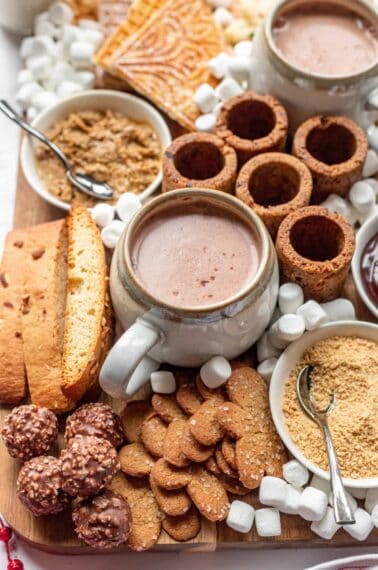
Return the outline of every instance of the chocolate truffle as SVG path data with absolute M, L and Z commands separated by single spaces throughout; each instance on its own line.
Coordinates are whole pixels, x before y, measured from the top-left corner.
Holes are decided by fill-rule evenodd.
M 93 436 L 77 436 L 70 440 L 68 448 L 63 450 L 61 454 L 62 466 L 62 473 L 63 481 L 62 486 L 65 492 L 72 496 L 86 497 L 96 494 L 109 484 L 112 480 L 114 476 L 120 469 L 120 465 L 116 451 L 109 441 Z
M 31 404 L 17 407 L 6 417 L 3 428 L 1 433 L 10 456 L 14 458 L 26 461 L 34 457 L 46 454 L 56 440 L 58 435 L 58 427 L 56 415 L 45 407 L 41 407 Z
M 66 509 L 69 504 L 69 497 L 62 489 L 62 478 L 61 463 L 59 459 L 51 456 L 40 456 L 32 459 L 25 463 L 19 473 L 17 481 L 17 493 L 20 500 L 27 509 L 32 512 L 34 516 L 39 516 L 58 513 Z
M 88 436 L 94 436 L 108 440 L 114 447 L 119 447 L 124 442 L 124 435 L 121 422 L 119 417 L 112 409 L 109 405 L 101 403 L 88 403 L 77 409 L 72 415 L 68 417 L 66 424 L 65 439 L 68 442 L 77 435 Z
M 103 493 L 93 498 L 86 499 L 74 507 L 72 515 L 75 526 L 75 531 L 78 537 L 91 547 L 96 548 L 105 549 L 119 546 L 127 541 L 129 535 L 131 523 L 131 514 L 129 506 L 125 499 L 116 493 L 108 490 Z

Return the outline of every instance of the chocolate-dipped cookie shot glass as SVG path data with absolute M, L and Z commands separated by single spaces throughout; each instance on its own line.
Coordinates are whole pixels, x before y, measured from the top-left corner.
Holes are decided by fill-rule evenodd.
M 367 137 L 362 129 L 351 119 L 343 116 L 315 116 L 302 123 L 295 133 L 293 141 L 293 154 L 304 162 L 312 173 L 314 186 L 312 198 L 313 203 L 317 204 L 325 200 L 332 193 L 345 197 L 352 185 L 361 178 L 364 163 L 368 149 Z
M 224 140 L 226 144 L 234 148 L 237 154 L 239 167 L 251 158 L 262 153 L 278 151 L 284 151 L 286 144 L 288 129 L 288 117 L 285 109 L 275 97 L 268 95 L 259 95 L 251 90 L 241 95 L 231 98 L 222 106 L 217 120 L 216 135 Z
M 162 191 L 166 192 L 177 189 L 188 188 L 209 188 L 233 194 L 237 172 L 237 159 L 235 151 L 216 135 L 205 133 L 191 133 L 179 137 L 166 149 L 163 159 L 163 176 Z

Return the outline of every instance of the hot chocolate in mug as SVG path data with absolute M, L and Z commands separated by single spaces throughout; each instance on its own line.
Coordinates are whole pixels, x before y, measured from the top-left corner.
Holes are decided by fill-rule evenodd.
M 255 343 L 269 323 L 276 304 L 279 283 L 277 262 L 273 243 L 263 223 L 254 212 L 234 197 L 219 191 L 192 188 L 165 193 L 146 204 L 134 217 L 118 242 L 111 265 L 110 290 L 115 313 L 125 331 L 108 355 L 100 374 L 100 383 L 105 392 L 116 398 L 127 398 L 135 393 L 163 363 L 187 367 L 198 367 L 215 355 L 222 355 L 229 359 L 237 357 Z

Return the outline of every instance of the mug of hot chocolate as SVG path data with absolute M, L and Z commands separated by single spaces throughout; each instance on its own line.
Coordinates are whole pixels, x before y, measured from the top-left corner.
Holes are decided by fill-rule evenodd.
M 110 291 L 115 312 L 125 331 L 109 354 L 101 370 L 100 383 L 103 389 L 113 397 L 126 398 L 134 394 L 163 362 L 183 367 L 198 367 L 215 355 L 222 355 L 229 359 L 235 358 L 249 348 L 261 335 L 269 322 L 276 303 L 278 288 L 278 267 L 273 243 L 263 223 L 253 211 L 233 196 L 217 191 L 197 188 L 173 191 L 158 197 L 145 205 L 135 216 L 121 237 L 113 256 L 110 279 Z
M 252 45 L 250 88 L 258 92 L 269 93 L 279 98 L 288 112 L 292 130 L 309 117 L 320 114 L 346 114 L 366 129 L 371 120 L 367 111 L 374 108 L 375 95 L 378 84 L 378 15 L 371 3 L 366 0 L 281 0 L 270 13 L 256 35 Z

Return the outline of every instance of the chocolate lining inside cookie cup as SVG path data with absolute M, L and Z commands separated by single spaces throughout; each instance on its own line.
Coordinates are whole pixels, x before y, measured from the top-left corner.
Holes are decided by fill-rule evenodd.
M 334 193 L 345 196 L 353 184 L 361 178 L 363 166 L 368 150 L 368 145 L 366 136 L 362 129 L 353 121 L 347 117 L 331 116 L 316 116 L 305 121 L 296 131 L 293 142 L 293 154 L 303 161 L 308 167 L 313 175 L 314 189 L 312 199 L 313 203 L 318 203 L 325 199 L 329 194 Z
M 117 265 L 121 281 L 132 297 L 148 309 L 156 310 L 166 318 L 195 320 L 197 318 L 203 319 L 205 315 L 215 320 L 221 316 L 235 314 L 258 297 L 268 284 L 274 269 L 275 258 L 273 246 L 263 223 L 256 214 L 234 197 L 222 192 L 199 188 L 177 190 L 161 195 L 144 205 L 129 224 L 126 232 L 122 235 L 117 255 Z M 207 305 L 203 307 L 192 307 L 176 306 L 163 302 L 152 295 L 140 282 L 133 268 L 131 256 L 132 245 L 139 229 L 150 216 L 154 216 L 169 209 L 182 208 L 186 209 L 199 204 L 206 210 L 221 209 L 246 224 L 254 234 L 258 245 L 260 262 L 257 272 L 250 282 L 235 295 L 219 303 Z
M 279 101 L 270 95 L 263 96 L 250 91 L 230 99 L 222 107 L 217 121 L 216 134 L 236 150 L 240 166 L 255 155 L 271 151 L 281 151 L 285 149 L 288 127 L 288 120 L 286 111 Z
M 163 192 L 185 187 L 190 188 L 196 187 L 211 188 L 229 193 L 233 192 L 237 169 L 237 158 L 234 150 L 225 144 L 223 140 L 212 134 L 204 133 L 191 133 L 177 138 L 168 148 L 165 152 L 163 160 Z
M 344 217 L 319 206 L 308 206 L 292 213 L 286 217 L 279 228 L 276 241 L 276 247 L 282 280 L 299 283 L 304 290 L 305 297 L 322 302 L 330 300 L 340 296 L 341 290 L 348 273 L 355 246 L 355 239 L 353 229 Z
M 312 190 L 312 179 L 310 171 L 303 162 L 296 158 L 283 153 L 266 153 L 254 157 L 244 165 L 239 174 L 236 185 L 236 196 L 255 211 L 263 220 L 270 234 L 274 237 L 282 220 L 291 212 L 309 204 Z

